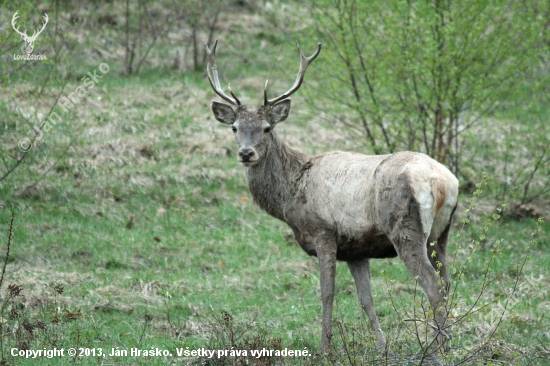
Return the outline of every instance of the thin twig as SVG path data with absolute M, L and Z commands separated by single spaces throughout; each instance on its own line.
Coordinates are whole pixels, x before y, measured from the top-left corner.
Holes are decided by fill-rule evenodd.
M 2 272 L 0 278 L 0 290 L 2 287 L 2 285 L 5 274 L 6 269 L 9 258 L 9 254 L 10 250 L 12 237 L 13 233 L 13 224 L 15 216 L 15 211 L 12 207 L 11 212 L 11 218 L 9 226 L 8 236 L 8 240 L 7 244 L 6 253 L 2 269 Z
M 19 195 L 24 195 L 27 191 L 33 188 L 41 182 L 49 173 L 54 167 L 56 167 L 59 162 L 66 154 L 68 150 L 72 145 L 76 139 L 76 137 L 74 137 L 69 143 L 65 149 L 60 155 L 56 161 L 47 169 L 45 171 L 34 183 L 30 185 L 25 187 L 23 191 Z
M 0 182 L 7 178 L 20 164 L 24 159 L 27 155 L 30 150 L 29 148 L 29 150 L 25 151 L 21 157 L 17 159 L 16 163 L 10 168 L 6 171 L 2 177 L 0 177 Z M 55 100 L 46 116 L 50 116 L 52 112 L 54 107 L 57 105 L 58 101 L 62 94 L 67 84 L 66 80 Z M 23 113 L 19 113 L 19 115 L 23 116 Z M 34 134 L 38 135 L 38 131 Z

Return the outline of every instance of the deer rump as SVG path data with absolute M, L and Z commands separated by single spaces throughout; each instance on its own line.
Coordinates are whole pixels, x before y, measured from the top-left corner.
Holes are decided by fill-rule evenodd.
M 317 256 L 313 239 L 319 231 L 329 232 L 337 246 L 336 258 L 341 261 L 352 261 L 368 258 L 389 258 L 397 256 L 397 251 L 389 237 L 394 230 L 399 230 L 408 225 L 416 227 L 421 223 L 425 236 L 429 242 L 437 240 L 448 226 L 456 204 L 453 182 L 455 178 L 444 166 L 424 154 L 411 152 L 403 152 L 389 155 L 369 156 L 356 153 L 338 152 L 331 152 L 311 158 L 305 166 L 294 188 L 294 200 L 287 208 L 282 219 L 291 227 L 300 246 L 310 255 Z

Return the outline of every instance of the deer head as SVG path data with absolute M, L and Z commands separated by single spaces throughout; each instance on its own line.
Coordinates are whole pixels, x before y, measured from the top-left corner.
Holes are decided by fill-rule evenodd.
M 48 17 L 46 13 L 44 16 L 44 22 L 42 28 L 38 32 L 34 29 L 32 36 L 27 36 L 27 29 L 23 32 L 19 31 L 18 27 L 16 27 L 16 20 L 19 16 L 17 10 L 12 19 L 11 23 L 13 28 L 21 37 L 25 43 L 25 47 L 27 54 L 31 54 L 34 48 L 34 43 L 38 37 L 45 28 L 48 22 Z
M 225 94 L 220 85 L 215 57 L 215 53 L 218 41 L 217 39 L 211 49 L 205 44 L 209 62 L 207 69 L 209 82 L 216 93 L 230 105 L 212 101 L 211 108 L 215 117 L 219 122 L 229 125 L 234 133 L 238 147 L 238 161 L 248 167 L 253 166 L 265 158 L 272 135 L 272 130 L 277 124 L 286 120 L 289 114 L 291 101 L 289 97 L 300 88 L 308 65 L 317 57 L 321 50 L 320 42 L 315 53 L 309 57 L 305 57 L 300 48 L 298 42 L 296 43 L 300 56 L 300 66 L 295 83 L 287 92 L 275 98 L 267 100 L 267 80 L 264 89 L 264 103 L 256 110 L 250 110 L 240 102 L 228 85 L 231 97 Z

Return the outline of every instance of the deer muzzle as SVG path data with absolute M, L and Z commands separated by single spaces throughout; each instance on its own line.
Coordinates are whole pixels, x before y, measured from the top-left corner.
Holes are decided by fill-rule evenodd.
M 240 162 L 246 165 L 251 165 L 251 163 L 253 163 L 257 161 L 257 155 L 253 148 L 247 147 L 243 147 L 241 148 L 240 148 L 238 153 L 239 161 Z

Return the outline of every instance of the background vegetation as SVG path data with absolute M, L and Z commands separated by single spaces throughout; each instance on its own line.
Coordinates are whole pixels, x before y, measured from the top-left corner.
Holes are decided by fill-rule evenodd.
M 372 261 L 374 301 L 392 352 L 385 358 L 376 353 L 366 319 L 359 307 L 353 282 L 345 264 L 337 267 L 336 349 L 332 357 L 317 356 L 321 309 L 317 263 L 298 248 L 288 227 L 265 214 L 251 202 L 242 168 L 237 164 L 232 134 L 210 116 L 209 103 L 215 97 L 206 79 L 203 44 L 219 37 L 218 54 L 221 77 L 251 109 L 261 101 L 263 84 L 269 78 L 273 95 L 285 91 L 292 83 L 299 65 L 294 40 L 310 55 L 319 40 L 324 45 L 321 55 L 311 66 L 301 91 L 294 97 L 292 117 L 277 130 L 287 144 L 309 155 L 336 149 L 378 154 L 410 149 L 424 152 L 449 165 L 461 182 L 461 194 L 450 242 L 454 287 L 449 306 L 454 335 L 449 356 L 456 364 L 549 365 L 549 232 L 547 221 L 550 214 L 549 84 L 550 6 L 547 1 L 323 1 L 225 2 L 128 0 L 124 1 L 9 1 L 0 4 L 0 206 L 2 275 L 0 286 L 0 364 L 163 364 L 410 364 L 429 363 L 424 357 L 430 333 L 412 319 L 429 319 L 422 294 L 400 260 Z M 28 360 L 10 355 L 12 349 L 89 348 L 168 349 L 174 357 L 71 357 Z M 312 357 L 251 359 L 230 357 L 214 360 L 176 357 L 175 348 L 231 349 L 309 349 Z M 18 10 L 20 30 L 38 28 L 47 12 L 50 21 L 36 42 L 34 54 L 47 54 L 48 61 L 15 61 L 23 43 L 11 26 L 11 18 Z M 93 71 L 103 77 L 79 96 L 79 89 Z M 61 119 L 54 125 L 46 124 L 55 112 Z M 24 137 L 33 144 L 29 150 L 19 145 Z M 68 109 L 68 96 L 76 99 Z

